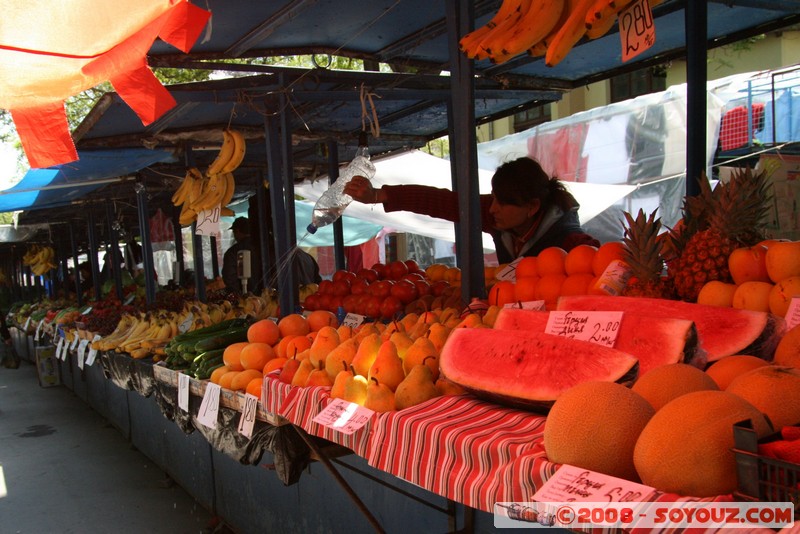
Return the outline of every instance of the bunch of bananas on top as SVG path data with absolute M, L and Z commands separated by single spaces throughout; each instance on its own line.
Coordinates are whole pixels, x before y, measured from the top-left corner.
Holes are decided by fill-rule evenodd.
M 57 267 L 55 260 L 55 250 L 50 246 L 42 246 L 34 244 L 29 246 L 25 254 L 22 259 L 23 265 L 29 266 L 34 275 L 40 276 Z
M 173 195 L 171 200 L 174 206 L 182 206 L 178 222 L 184 227 L 194 222 L 201 211 L 221 206 L 221 216 L 232 216 L 234 212 L 226 207 L 235 192 L 235 183 L 233 172 L 241 163 L 244 158 L 246 150 L 246 143 L 243 134 L 237 130 L 227 129 L 223 131 L 223 143 L 218 154 L 205 173 L 194 167 L 188 169 L 184 179 Z
M 544 56 L 546 65 L 552 67 L 562 61 L 577 42 L 582 38 L 596 39 L 607 33 L 613 26 L 620 11 L 631 4 L 634 0 L 503 0 L 501 6 L 489 22 L 462 37 L 459 43 L 461 51 L 473 59 L 490 59 L 493 63 L 500 64 L 523 52 L 533 56 Z M 655 6 L 664 0 L 650 0 L 650 5 Z

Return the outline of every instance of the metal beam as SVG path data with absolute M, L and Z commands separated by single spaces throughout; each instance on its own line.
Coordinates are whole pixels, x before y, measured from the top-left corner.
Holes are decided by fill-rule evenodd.
M 698 181 L 707 168 L 706 145 L 707 125 L 707 48 L 706 44 L 707 22 L 707 3 L 699 1 L 687 2 L 685 10 L 685 29 L 687 48 L 686 78 L 687 82 L 687 97 L 686 122 L 687 126 L 686 143 L 686 195 L 691 196 L 699 195 L 700 190 Z
M 281 25 L 297 17 L 306 9 L 314 5 L 318 0 L 294 0 L 286 5 L 246 34 L 225 50 L 225 55 L 232 57 L 240 57 L 243 53 L 257 45 L 281 27 Z

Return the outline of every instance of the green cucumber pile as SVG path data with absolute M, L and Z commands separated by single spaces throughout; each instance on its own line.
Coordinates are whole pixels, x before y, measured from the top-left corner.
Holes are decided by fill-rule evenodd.
M 217 324 L 176 335 L 165 347 L 166 357 L 164 361 L 167 367 L 174 370 L 180 370 L 196 379 L 203 380 L 208 379 L 213 371 L 223 365 L 223 355 L 225 348 L 234 343 L 247 341 L 247 330 L 251 323 L 251 319 L 243 318 L 225 320 Z

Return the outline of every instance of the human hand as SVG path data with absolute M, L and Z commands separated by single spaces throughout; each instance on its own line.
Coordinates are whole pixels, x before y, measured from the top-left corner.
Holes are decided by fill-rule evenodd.
M 343 192 L 353 198 L 353 199 L 363 203 L 374 203 L 379 202 L 378 190 L 373 187 L 371 183 L 367 178 L 360 176 L 354 176 L 345 186 Z

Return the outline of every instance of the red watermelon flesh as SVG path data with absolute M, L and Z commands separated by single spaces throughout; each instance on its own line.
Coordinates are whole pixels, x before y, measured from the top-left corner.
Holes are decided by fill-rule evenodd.
M 770 313 L 691 303 L 682 301 L 655 298 L 587 295 L 559 297 L 557 310 L 566 310 L 621 311 L 643 316 L 665 317 L 692 320 L 696 326 L 701 350 L 705 351 L 708 362 L 713 362 L 725 356 L 737 354 L 747 354 L 771 359 L 777 344 L 785 328 L 784 320 Z
M 621 321 L 614 348 L 630 354 L 639 360 L 639 376 L 658 366 L 675 363 L 687 363 L 703 369 L 705 365 L 705 358 L 698 351 L 696 328 L 691 320 L 655 317 L 645 317 L 635 314 L 625 313 Z M 545 332 L 550 312 L 512 308 L 502 308 L 494 324 L 494 329 L 511 330 L 523 330 L 535 332 Z
M 447 378 L 479 397 L 510 406 L 541 411 L 546 411 L 561 393 L 577 384 L 592 380 L 632 383 L 638 372 L 638 361 L 630 354 L 594 343 L 538 332 L 500 330 L 485 328 L 459 328 L 451 332 L 440 354 L 440 372 Z

